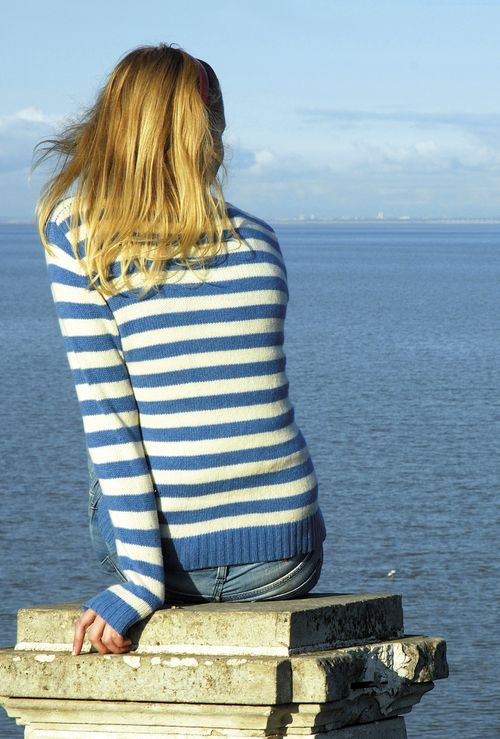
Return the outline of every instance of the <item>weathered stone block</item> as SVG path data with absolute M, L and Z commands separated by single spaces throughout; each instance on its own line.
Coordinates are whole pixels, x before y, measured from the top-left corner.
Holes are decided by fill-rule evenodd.
M 141 653 L 153 652 L 179 654 L 219 654 L 290 655 L 394 638 L 403 634 L 403 619 L 401 596 L 392 594 L 318 594 L 295 600 L 236 603 L 228 602 L 169 607 L 160 610 L 131 629 L 128 634 L 140 648 Z M 49 643 L 52 650 L 71 650 L 74 623 L 80 614 L 80 603 L 69 602 L 21 609 L 18 613 L 17 649 L 45 649 Z M 54 644 L 54 634 L 58 634 L 60 641 Z
M 446 642 L 438 637 L 416 636 L 405 636 L 400 639 L 312 653 L 290 658 L 292 669 L 293 691 L 293 701 L 300 703 L 337 701 L 345 698 L 358 689 L 371 688 L 394 695 L 401 687 L 403 683 L 422 683 L 448 677 L 448 667 L 446 659 Z
M 259 657 L 216 657 L 161 654 L 155 655 L 139 653 L 101 655 L 97 653 L 87 653 L 76 656 L 60 651 L 36 651 L 0 649 L 0 695 L 119 701 L 146 701 L 194 703 L 198 702 L 239 704 L 286 703 L 291 700 L 290 664 L 287 658 Z

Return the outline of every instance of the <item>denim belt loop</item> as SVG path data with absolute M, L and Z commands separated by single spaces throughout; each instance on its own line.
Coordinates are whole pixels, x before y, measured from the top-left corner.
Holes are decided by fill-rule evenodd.
M 218 567 L 216 577 L 213 593 L 213 597 L 214 601 L 219 602 L 221 597 L 222 590 L 227 577 L 228 567 L 227 565 L 222 565 Z

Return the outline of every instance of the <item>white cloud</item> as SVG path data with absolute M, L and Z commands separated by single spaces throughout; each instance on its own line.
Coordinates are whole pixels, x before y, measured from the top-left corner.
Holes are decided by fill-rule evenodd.
M 229 199 L 268 218 L 294 216 L 301 212 L 315 213 L 319 217 L 365 215 L 375 215 L 379 209 L 391 215 L 409 214 L 414 217 L 453 216 L 500 216 L 500 150 L 474 141 L 458 133 L 454 136 L 417 137 L 413 134 L 393 132 L 379 140 L 373 135 L 360 136 L 358 132 L 355 137 L 335 141 L 335 147 L 317 157 L 271 151 L 232 148 L 235 155 L 229 170 Z
M 269 168 L 275 166 L 278 162 L 276 155 L 272 152 L 268 150 L 264 149 L 265 150 L 258 150 L 254 152 L 255 162 L 249 169 L 253 172 L 257 172 L 264 171 Z
M 422 141 L 418 141 L 413 145 L 417 153 L 426 156 L 432 155 L 436 154 L 438 150 L 438 146 L 436 144 L 433 140 L 426 140 Z
M 29 123 L 56 126 L 63 122 L 64 116 L 53 114 L 48 114 L 37 108 L 33 107 L 26 107 L 14 113 L 0 116 L 0 128 L 15 129 L 19 123 Z

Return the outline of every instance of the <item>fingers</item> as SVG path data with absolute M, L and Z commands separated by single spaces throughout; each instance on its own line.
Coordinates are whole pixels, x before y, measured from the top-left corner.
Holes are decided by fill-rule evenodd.
M 80 617 L 75 624 L 74 631 L 73 649 L 72 652 L 73 655 L 79 655 L 83 644 L 86 628 L 91 624 L 92 624 L 97 615 L 92 609 L 87 609 Z
M 100 616 L 96 615 L 95 620 L 90 630 L 87 634 L 88 639 L 97 651 L 102 654 L 107 654 L 109 650 L 108 650 L 107 646 L 102 643 L 102 638 L 104 630 L 106 625 L 106 621 Z
M 88 638 L 93 647 L 101 654 L 114 653 L 119 654 L 124 653 L 129 651 L 132 640 L 126 638 L 121 635 L 107 623 L 104 619 L 91 609 L 87 609 L 78 620 L 75 625 L 75 633 L 73 645 L 73 655 L 81 654 L 80 653 L 84 638 L 86 629 Z
M 102 642 L 107 645 L 110 650 L 115 653 L 121 653 L 129 651 L 129 648 L 132 642 L 132 639 L 126 639 L 107 624 L 103 633 Z

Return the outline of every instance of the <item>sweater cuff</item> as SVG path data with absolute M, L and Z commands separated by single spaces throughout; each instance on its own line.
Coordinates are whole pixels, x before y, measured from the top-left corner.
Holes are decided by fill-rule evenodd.
M 156 610 L 162 607 L 163 603 L 158 601 L 153 605 L 138 599 L 123 585 L 114 585 L 84 602 L 81 607 L 84 610 L 89 608 L 93 610 L 100 616 L 114 629 L 121 635 L 124 636 L 129 628 L 136 623 L 150 615 Z M 135 608 L 127 601 L 136 600 Z M 121 598 L 119 593 L 123 593 Z

